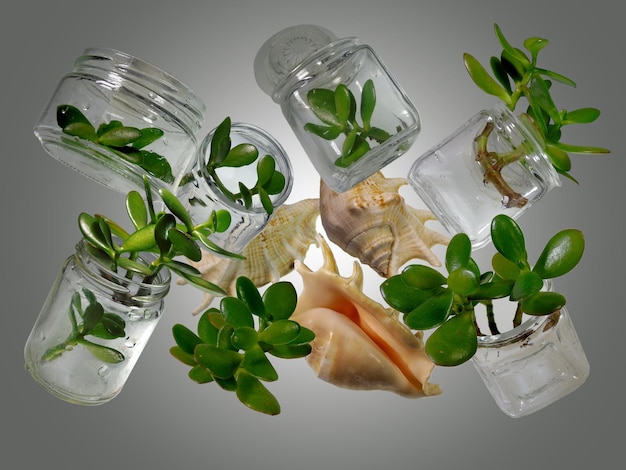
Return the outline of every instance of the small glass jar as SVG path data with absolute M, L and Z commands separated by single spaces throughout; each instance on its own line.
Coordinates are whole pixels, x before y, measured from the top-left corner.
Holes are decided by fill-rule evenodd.
M 498 406 L 506 414 L 512 417 L 520 417 L 538 411 L 577 389 L 587 378 L 591 369 L 571 319 L 566 309 L 561 310 L 547 316 L 531 317 L 515 328 L 505 333 L 478 337 L 478 349 L 472 360 L 475 367 Z
M 441 142 L 419 157 L 412 165 L 408 177 L 411 186 L 450 234 L 467 233 L 474 248 L 482 247 L 490 241 L 490 224 L 495 215 L 504 213 L 515 219 L 551 190 L 561 184 L 558 174 L 524 122 L 503 105 L 498 104 L 492 108 L 479 112 Z M 512 163 L 504 164 L 507 158 L 513 159 Z
M 34 132 L 44 148 L 50 155 L 75 170 L 112 189 L 125 193 L 132 189 L 143 188 L 143 175 L 147 174 L 155 188 L 164 187 L 175 193 L 181 177 L 189 171 L 197 143 L 195 134 L 201 127 L 206 107 L 195 92 L 171 75 L 144 61 L 123 52 L 104 48 L 88 48 L 76 60 L 72 71 L 63 76 L 34 128 Z M 75 123 L 79 112 L 98 133 L 94 134 L 83 125 Z M 105 131 L 119 125 L 135 129 L 127 132 L 118 130 L 105 136 Z M 142 135 L 137 139 L 137 130 Z
M 218 168 L 215 172 L 221 183 L 221 188 L 207 168 L 209 160 L 211 145 L 216 129 L 212 129 L 206 136 L 199 146 L 195 156 L 195 165 L 180 188 L 180 199 L 187 201 L 189 212 L 195 224 L 201 224 L 208 220 L 213 211 L 226 210 L 231 214 L 231 223 L 226 231 L 213 233 L 209 239 L 225 250 L 239 254 L 251 240 L 262 231 L 272 217 L 263 206 L 258 194 L 252 195 L 250 207 L 246 207 L 240 194 L 239 182 L 243 183 L 248 188 L 254 187 L 258 179 L 257 170 L 257 161 L 246 166 Z M 293 170 L 289 159 L 283 147 L 268 133 L 254 125 L 243 123 L 232 123 L 230 130 L 231 148 L 244 144 L 252 144 L 258 151 L 259 159 L 268 154 L 274 158 L 276 170 L 284 176 L 285 181 L 283 189 L 278 193 L 269 195 L 273 208 L 281 206 L 287 199 L 291 191 L 293 182 Z M 224 189 L 230 193 L 231 197 L 225 193 Z
M 284 115 L 318 173 L 327 185 L 337 192 L 344 192 L 373 174 L 403 154 L 411 147 L 421 127 L 418 112 L 408 97 L 372 49 L 355 38 L 338 39 L 332 32 L 314 25 L 298 25 L 280 31 L 266 41 L 256 55 L 254 66 L 257 83 L 281 108 Z M 352 118 L 346 119 L 338 113 L 324 123 L 314 109 L 309 94 L 322 90 L 335 92 L 339 85 L 346 85 L 352 96 Z M 375 105 L 370 119 L 363 116 L 361 109 L 365 92 L 371 84 L 375 92 Z M 318 129 L 332 127 L 328 123 L 337 119 L 342 123 L 350 122 L 351 133 L 345 129 L 337 133 L 336 128 L 321 136 L 304 127 L 316 125 Z M 333 108 L 334 104 L 322 99 L 327 110 Z
M 162 269 L 150 283 L 115 272 L 103 264 L 90 250 L 90 245 L 82 239 L 77 245 L 75 254 L 67 258 L 47 298 L 26 342 L 24 353 L 26 368 L 35 380 L 54 396 L 71 403 L 83 405 L 97 405 L 105 403 L 119 394 L 163 313 L 165 295 L 169 292 L 171 275 L 167 269 Z M 147 264 L 150 258 L 139 258 Z

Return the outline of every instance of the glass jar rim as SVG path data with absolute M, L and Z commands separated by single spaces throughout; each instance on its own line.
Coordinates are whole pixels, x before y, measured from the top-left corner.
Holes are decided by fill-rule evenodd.
M 123 274 L 115 271 L 103 263 L 93 252 L 92 245 L 83 237 L 76 245 L 76 251 L 74 257 L 76 266 L 87 276 L 90 281 L 101 289 L 119 294 L 129 295 L 133 300 L 146 301 L 155 301 L 163 298 L 168 294 L 171 282 L 171 272 L 164 266 L 156 275 L 153 282 L 149 283 L 133 278 L 128 278 Z M 149 264 L 148 258 L 155 255 L 148 253 L 141 253 L 136 260 L 143 264 Z

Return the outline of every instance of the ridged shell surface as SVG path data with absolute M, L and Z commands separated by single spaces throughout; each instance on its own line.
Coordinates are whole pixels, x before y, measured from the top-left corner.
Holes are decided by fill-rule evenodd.
M 448 245 L 449 238 L 424 226 L 425 222 L 437 219 L 430 211 L 417 209 L 406 204 L 405 200 L 398 192 L 399 188 L 407 184 L 407 180 L 403 178 L 386 178 L 380 171 L 368 178 L 344 193 L 335 192 L 322 181 L 320 187 L 320 218 L 328 239 L 348 253 L 372 268 L 380 275 L 386 278 L 396 274 L 405 263 L 413 259 L 421 259 L 434 266 L 441 266 L 441 262 L 431 249 L 436 244 Z
M 242 252 L 246 260 L 239 260 L 218 256 L 205 251 L 201 260 L 196 263 L 190 263 L 201 272 L 203 278 L 221 287 L 230 295 L 236 295 L 236 281 L 239 276 L 247 276 L 258 287 L 277 281 L 283 276 L 293 271 L 295 260 L 303 260 L 310 246 L 316 243 L 316 225 L 319 214 L 319 200 L 315 198 L 301 200 L 295 203 L 282 205 L 277 209 L 265 229 L 251 241 Z M 202 301 L 192 313 L 196 314 L 202 312 L 210 305 L 215 297 L 209 293 L 205 293 Z M 178 283 L 185 284 L 185 280 Z

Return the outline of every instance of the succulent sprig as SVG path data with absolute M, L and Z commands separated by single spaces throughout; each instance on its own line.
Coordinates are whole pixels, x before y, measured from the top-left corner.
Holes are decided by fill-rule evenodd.
M 138 128 L 124 125 L 120 120 L 114 120 L 101 124 L 96 128 L 78 108 L 68 104 L 64 104 L 57 107 L 57 123 L 65 134 L 83 139 L 107 148 L 128 162 L 137 165 L 151 175 L 165 182 L 170 183 L 174 181 L 171 166 L 165 157 L 155 152 L 144 149 L 163 136 L 164 132 L 160 129 L 152 127 L 144 128 Z
M 116 364 L 125 360 L 124 354 L 113 348 L 95 342 L 85 337 L 90 336 L 106 341 L 125 337 L 125 322 L 123 318 L 113 312 L 105 312 L 103 307 L 97 300 L 94 293 L 84 287 L 81 292 L 87 301 L 87 306 L 83 308 L 82 304 L 81 293 L 77 291 L 73 295 L 68 311 L 71 327 L 71 331 L 65 341 L 48 349 L 42 356 L 41 360 L 45 362 L 53 360 L 61 356 L 64 352 L 72 350 L 75 346 L 80 345 L 87 349 L 96 359 L 106 363 Z
M 341 134 L 345 136 L 341 149 L 341 155 L 335 162 L 336 166 L 346 168 L 358 160 L 372 148 L 370 142 L 381 144 L 390 137 L 390 133 L 371 124 L 376 104 L 376 93 L 374 82 L 370 79 L 363 84 L 359 106 L 352 91 L 344 84 L 339 84 L 334 90 L 321 88 L 312 89 L 307 94 L 307 99 L 311 110 L 322 123 L 306 123 L 303 129 L 326 140 L 336 140 Z M 357 121 L 357 110 L 359 111 L 361 122 Z
M 218 308 L 210 308 L 200 316 L 196 334 L 183 324 L 175 324 L 172 330 L 176 345 L 170 349 L 171 355 L 191 368 L 188 374 L 190 379 L 199 384 L 214 382 L 224 390 L 234 392 L 241 403 L 256 411 L 270 415 L 280 414 L 279 400 L 261 382 L 272 382 L 278 380 L 278 374 L 266 354 L 282 358 L 299 358 L 308 355 L 311 350 L 310 342 L 316 337 L 313 332 L 290 319 L 297 302 L 297 294 L 292 284 L 284 281 L 271 284 L 262 296 L 249 278 L 242 276 L 236 280 L 236 296 L 223 297 Z
M 577 229 L 566 229 L 558 232 L 548 241 L 533 266 L 529 263 L 524 236 L 520 227 L 511 217 L 501 214 L 493 218 L 491 225 L 491 235 L 496 251 L 492 258 L 492 271 L 481 272 L 476 262 L 471 256 L 471 241 L 465 233 L 459 233 L 452 237 L 446 251 L 445 265 L 447 276 L 435 269 L 424 265 L 409 265 L 401 273 L 391 277 L 381 284 L 381 293 L 388 304 L 403 314 L 403 322 L 409 327 L 416 330 L 434 330 L 426 340 L 425 351 L 436 365 L 455 366 L 468 361 L 477 351 L 477 335 L 481 334 L 476 321 L 476 305 L 484 305 L 491 334 L 499 334 L 495 316 L 493 300 L 507 298 L 516 305 L 513 327 L 520 324 L 524 314 L 538 316 L 551 314 L 562 308 L 566 302 L 565 296 L 557 292 L 543 290 L 545 280 L 559 277 L 569 272 L 579 263 L 584 251 L 584 235 Z
M 232 147 L 231 132 L 231 119 L 227 116 L 215 130 L 211 141 L 209 157 L 206 167 L 208 173 L 224 195 L 234 202 L 240 202 L 248 209 L 252 206 L 254 197 L 258 195 L 261 203 L 266 212 L 271 215 L 274 209 L 270 196 L 279 194 L 284 189 L 286 182 L 285 175 L 276 168 L 276 162 L 274 157 L 270 155 L 265 155 L 259 158 L 259 149 L 251 143 L 242 143 Z M 253 164 L 258 159 L 256 168 L 257 178 L 255 184 L 250 187 L 239 181 L 237 190 L 231 190 L 220 178 L 218 172 L 219 168 L 237 168 Z
M 499 26 L 494 24 L 495 33 L 502 50 L 499 56 L 492 56 L 489 62 L 491 73 L 470 53 L 465 53 L 463 57 L 466 70 L 475 84 L 484 92 L 498 98 L 513 112 L 519 108 L 521 98 L 526 100 L 526 110 L 518 116 L 524 121 L 558 173 L 571 180 L 576 181 L 569 173 L 572 166 L 570 154 L 606 154 L 610 151 L 603 147 L 568 144 L 562 141 L 563 128 L 568 125 L 593 123 L 601 114 L 597 108 L 589 107 L 567 110 L 558 108 L 554 101 L 551 91 L 552 85 L 556 82 L 572 87 L 576 87 L 576 82 L 560 73 L 538 66 L 538 53 L 549 44 L 549 40 L 538 37 L 529 37 L 523 41 L 524 50 L 513 46 L 503 34 Z M 486 178 L 490 178 L 489 172 L 493 159 L 479 159 L 485 170 Z M 486 147 L 487 139 L 483 139 L 478 145 L 478 155 L 485 155 L 490 152 Z M 491 130 L 486 129 L 483 136 L 488 136 Z M 520 152 L 518 158 L 524 154 Z M 495 160 L 500 161 L 496 156 Z
M 81 213 L 78 218 L 79 227 L 83 236 L 92 248 L 92 252 L 116 271 L 120 268 L 128 272 L 143 276 L 143 282 L 150 283 L 162 268 L 166 267 L 200 289 L 219 295 L 224 295 L 225 291 L 220 287 L 202 278 L 200 272 L 194 267 L 175 258 L 183 257 L 193 261 L 201 261 L 203 247 L 220 255 L 242 260 L 242 255 L 225 251 L 208 238 L 212 233 L 225 231 L 230 224 L 231 216 L 227 210 L 214 211 L 209 219 L 200 224 L 194 224 L 190 215 L 175 195 L 165 188 L 159 189 L 158 193 L 169 212 L 155 210 L 152 191 L 148 179 L 144 177 L 145 200 L 138 191 L 133 190 L 128 193 L 126 199 L 126 210 L 135 231 L 129 233 L 117 223 L 103 216 Z M 148 264 L 138 262 L 137 257 L 141 252 L 152 253 L 157 256 Z

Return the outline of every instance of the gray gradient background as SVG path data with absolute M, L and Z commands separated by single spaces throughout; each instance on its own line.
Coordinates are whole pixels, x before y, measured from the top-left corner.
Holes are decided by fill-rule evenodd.
M 448 468 L 469 463 L 472 467 L 520 469 L 607 467 L 604 463 L 622 461 L 624 437 L 624 332 L 626 324 L 623 308 L 624 222 L 623 181 L 626 165 L 621 144 L 623 136 L 623 16 L 616 1 L 456 1 L 418 2 L 414 0 L 359 1 L 355 0 L 193 1 L 51 1 L 9 2 L 0 21 L 2 104 L 2 193 L 3 301 L 0 459 L 11 468 L 163 468 L 174 467 L 307 469 Z M 418 107 L 423 121 L 422 133 L 409 153 L 388 167 L 387 176 L 405 176 L 412 160 L 493 100 L 476 89 L 464 71 L 461 56 L 467 50 L 483 60 L 498 50 L 492 26 L 496 21 L 515 44 L 531 34 L 547 37 L 552 42 L 543 53 L 543 63 L 577 80 L 578 90 L 559 87 L 558 103 L 567 108 L 595 105 L 604 112 L 598 122 L 581 128 L 569 139 L 581 144 L 604 145 L 614 150 L 610 156 L 574 157 L 574 172 L 581 186 L 565 181 L 519 221 L 528 232 L 529 250 L 535 253 L 551 234 L 565 227 L 580 227 L 587 236 L 587 251 L 579 269 L 558 282 L 591 364 L 591 376 L 579 390 L 534 415 L 514 420 L 499 411 L 471 364 L 453 369 L 437 369 L 432 379 L 443 387 L 443 396 L 411 401 L 389 393 L 344 391 L 316 379 L 303 361 L 275 361 L 282 379 L 270 386 L 284 409 L 277 418 L 253 413 L 238 403 L 234 395 L 212 386 L 197 386 L 186 378 L 186 368 L 169 357 L 172 324 L 179 322 L 196 327 L 190 312 L 201 296 L 190 287 L 176 285 L 167 300 L 167 312 L 121 394 L 107 405 L 90 408 L 70 405 L 47 394 L 23 368 L 22 347 L 59 268 L 77 240 L 76 216 L 80 211 L 101 212 L 123 220 L 123 196 L 93 184 L 46 155 L 31 130 L 58 81 L 86 46 L 97 45 L 124 50 L 171 72 L 198 92 L 209 108 L 201 137 L 225 116 L 262 126 L 279 139 L 293 159 L 296 181 L 289 202 L 317 195 L 317 177 L 276 104 L 257 87 L 251 68 L 258 46 L 277 30 L 304 22 L 328 27 L 340 37 L 357 36 L 375 48 Z M 366 270 L 366 291 L 376 298 L 379 280 Z M 344 276 L 349 273 L 351 260 L 337 252 Z M 319 260 L 314 248 L 306 262 L 315 269 Z M 407 189 L 406 199 L 417 207 L 421 202 Z

